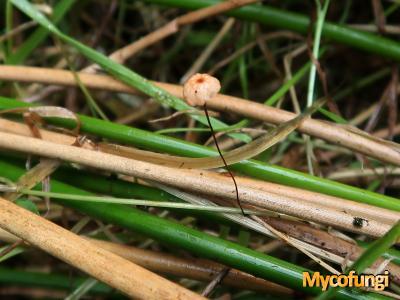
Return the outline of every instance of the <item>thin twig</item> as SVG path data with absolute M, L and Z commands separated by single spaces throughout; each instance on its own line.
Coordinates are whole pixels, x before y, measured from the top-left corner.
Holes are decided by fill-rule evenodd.
M 9 31 L 4 34 L 0 36 L 0 43 L 2 43 L 6 40 L 36 25 L 38 23 L 34 21 L 28 21 L 28 22 L 21 24 L 15 28 L 14 28 L 10 31 Z
M 189 78 L 194 74 L 200 71 L 203 66 L 207 60 L 211 55 L 219 44 L 228 31 L 231 29 L 235 21 L 235 19 L 233 18 L 229 18 L 224 24 L 223 26 L 213 39 L 204 50 L 189 69 L 182 77 L 180 81 L 182 84 L 186 82 L 188 78 Z
M 13 250 L 19 246 L 23 245 L 24 243 L 25 242 L 21 239 L 16 238 L 16 240 L 10 245 L 4 249 L 0 252 L 0 258 L 2 258 Z
M 385 32 L 386 18 L 384 10 L 382 6 L 381 0 L 372 0 L 372 6 L 375 20 L 375 24 L 379 32 L 379 33 L 384 34 Z
M 214 278 L 205 288 L 201 294 L 202 294 L 202 296 L 208 297 L 213 290 L 214 290 L 217 285 L 221 283 L 228 274 L 230 272 L 230 268 L 229 267 L 225 267 L 227 268 L 222 269 Z
M 274 32 L 259 36 L 256 41 L 251 42 L 245 45 L 224 59 L 220 61 L 207 72 L 209 74 L 214 74 L 220 69 L 228 64 L 232 61 L 240 56 L 254 47 L 258 45 L 258 43 L 267 41 L 273 39 L 284 38 L 300 40 L 303 40 L 303 37 L 294 33 L 290 31 L 278 31 Z

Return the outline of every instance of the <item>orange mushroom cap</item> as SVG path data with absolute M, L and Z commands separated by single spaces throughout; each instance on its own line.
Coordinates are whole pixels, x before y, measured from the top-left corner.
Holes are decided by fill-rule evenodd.
M 216 78 L 207 74 L 203 74 L 197 73 L 192 76 L 188 79 L 184 85 L 183 90 L 183 94 L 186 101 L 189 105 L 194 106 L 204 106 L 205 103 L 216 95 L 220 91 L 221 87 L 219 80 Z

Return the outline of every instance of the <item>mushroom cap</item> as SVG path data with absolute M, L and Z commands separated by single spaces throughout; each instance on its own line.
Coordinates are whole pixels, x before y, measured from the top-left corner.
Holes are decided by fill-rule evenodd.
M 221 87 L 219 80 L 216 78 L 207 74 L 202 74 L 198 73 L 193 75 L 188 79 L 184 85 L 183 90 L 183 94 L 186 101 L 189 105 L 194 106 L 204 106 L 205 103 L 216 95 L 220 91 Z

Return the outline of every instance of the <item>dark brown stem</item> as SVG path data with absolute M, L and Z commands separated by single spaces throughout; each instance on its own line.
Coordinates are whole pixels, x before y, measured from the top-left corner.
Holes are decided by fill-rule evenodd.
M 237 203 L 241 210 L 243 215 L 245 216 L 245 213 L 242 207 L 240 202 L 239 195 L 238 187 L 237 183 L 233 174 L 229 169 L 224 157 L 219 147 L 219 145 L 215 136 L 215 135 L 210 119 L 206 103 L 204 105 L 204 109 L 207 120 L 213 139 L 219 154 L 224 164 L 227 171 L 232 179 L 235 186 L 236 195 Z

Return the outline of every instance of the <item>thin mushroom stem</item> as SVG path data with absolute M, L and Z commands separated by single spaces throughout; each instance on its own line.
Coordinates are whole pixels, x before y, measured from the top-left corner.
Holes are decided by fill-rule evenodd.
M 233 183 L 234 183 L 236 195 L 236 199 L 237 203 L 241 210 L 243 215 L 245 216 L 245 213 L 240 202 L 238 186 L 235 178 L 233 174 L 230 170 L 221 151 L 212 126 L 209 116 L 208 108 L 206 102 L 204 105 L 204 109 L 208 123 L 209 127 L 211 131 L 212 136 L 218 152 L 224 164 L 227 171 L 232 179 Z

